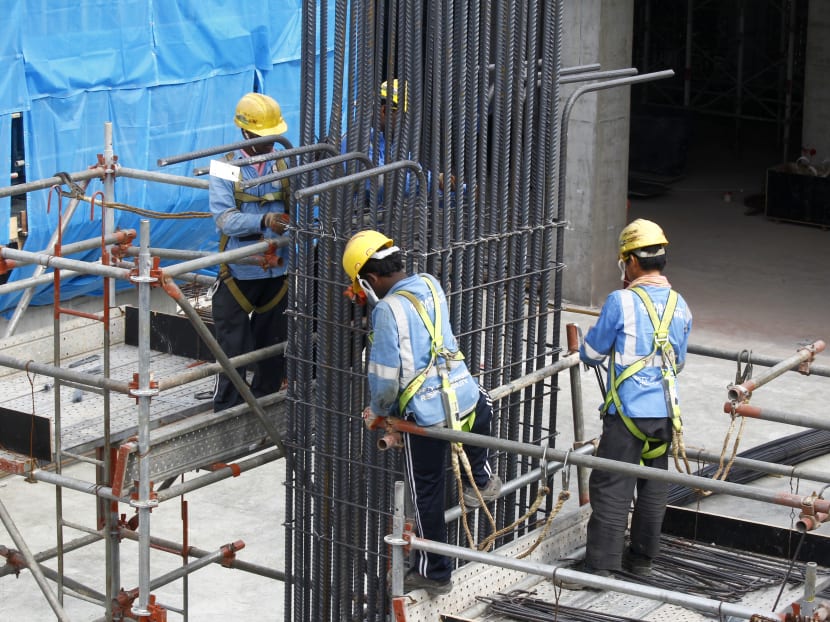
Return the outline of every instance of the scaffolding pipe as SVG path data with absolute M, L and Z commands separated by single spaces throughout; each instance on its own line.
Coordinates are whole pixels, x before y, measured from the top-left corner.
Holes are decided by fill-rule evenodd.
M 573 438 L 574 446 L 578 447 L 585 441 L 584 412 L 582 396 L 580 365 L 575 365 L 569 369 L 573 417 Z M 569 354 L 578 354 L 580 346 L 581 331 L 578 325 L 570 322 L 566 327 L 567 346 Z M 582 467 L 577 467 L 577 477 L 579 501 L 579 505 L 584 505 L 589 502 L 588 487 L 588 471 Z
M 190 177 L 170 174 L 118 166 L 117 171 L 118 176 L 140 180 L 165 183 L 167 184 L 207 190 L 209 185 L 209 180 L 197 179 Z
M 570 450 L 566 451 L 553 448 L 544 448 L 534 444 L 436 427 L 420 427 L 413 422 L 391 417 L 385 423 L 397 432 L 414 434 L 445 441 L 485 447 L 502 452 L 516 453 L 550 461 L 564 462 L 567 460 L 577 465 L 619 473 L 630 477 L 651 479 L 690 487 L 793 508 L 801 508 L 805 497 L 784 492 L 771 492 L 761 488 L 677 472 L 673 472 L 655 468 L 619 462 L 608 459 L 583 455 Z M 822 512 L 830 512 L 830 501 L 822 499 L 815 501 L 816 510 Z
M 282 458 L 284 456 L 279 449 L 273 448 L 255 457 L 235 463 L 231 466 L 224 466 L 206 474 L 179 484 L 175 484 L 164 490 L 158 492 L 158 498 L 160 502 L 183 495 L 216 482 L 221 481 Z
M 30 570 L 34 579 L 59 621 L 64 622 L 70 622 L 70 619 L 55 594 L 50 587 L 42 571 L 40 566 L 36 561 L 21 534 L 17 528 L 1 499 L 0 500 L 0 519 L 5 527 L 16 546 L 26 561 L 27 566 Z
M 218 560 L 213 563 L 220 563 L 224 566 L 271 579 L 285 581 L 285 574 L 273 568 L 239 560 L 235 558 L 227 560 Z M 151 544 L 154 549 L 178 555 L 186 554 L 191 557 L 202 558 L 213 554 L 213 552 L 192 546 L 186 546 L 186 552 L 183 544 L 158 537 L 151 537 Z M 128 529 L 122 528 L 119 531 L 121 537 L 132 540 L 137 541 L 137 535 Z
M 46 251 L 52 253 L 54 249 L 67 225 L 74 213 L 79 203 L 79 198 L 73 198 L 67 207 L 66 211 L 59 220 L 59 226 L 53 231 L 47 244 Z M 28 289 L 19 300 L 6 328 L 5 337 L 13 335 L 25 311 L 28 307 L 34 295 L 34 289 Z M 34 271 L 32 277 L 39 277 L 45 270 L 45 266 L 37 266 Z M 82 191 L 86 190 L 89 180 L 84 180 L 81 184 Z
M 184 296 L 176 284 L 166 274 L 162 277 L 164 290 L 179 306 L 189 318 L 197 333 L 213 354 L 217 362 L 221 364 L 224 372 L 232 382 L 234 386 L 259 419 L 268 435 L 285 457 L 287 454 L 280 433 L 266 415 L 248 385 L 232 364 L 212 333 L 207 327 L 197 312 Z
M 280 248 L 292 244 L 289 236 L 282 236 L 278 238 L 254 243 L 234 250 L 213 253 L 163 269 L 165 276 L 176 277 L 182 274 L 217 265 L 221 263 L 234 263 L 236 259 L 248 257 L 254 254 L 264 254 L 272 248 Z
M 326 151 L 333 155 L 339 155 L 339 150 L 335 147 L 327 143 L 317 143 L 293 148 L 277 150 L 263 154 L 231 160 L 228 163 L 239 167 L 251 165 L 278 159 L 284 159 L 299 155 L 320 151 Z M 296 167 L 292 167 L 292 171 Z
M 100 534 L 95 536 L 85 536 L 64 544 L 62 553 L 68 553 L 100 541 L 102 537 Z M 33 559 L 38 563 L 47 560 L 52 559 L 58 555 L 58 548 L 54 547 L 33 555 Z M 16 571 L 14 565 L 7 564 L 0 568 L 0 578 Z
M 52 377 L 58 379 L 71 381 L 81 385 L 86 385 L 116 391 L 120 393 L 129 394 L 129 388 L 128 383 L 101 376 L 73 370 L 35 361 L 15 358 L 0 352 L 0 365 L 20 370 Z
M 741 352 L 712 346 L 689 343 L 687 350 L 688 353 L 733 361 L 737 361 L 741 355 Z M 777 365 L 781 362 L 781 358 L 776 358 L 769 356 L 759 355 L 751 352 L 750 361 L 753 365 L 759 365 L 767 367 L 772 367 Z M 830 377 L 830 366 L 815 365 L 810 364 L 810 375 L 814 375 L 826 377 Z
M 535 370 L 528 374 L 520 377 L 489 391 L 491 398 L 494 402 L 505 397 L 510 394 L 533 385 L 553 375 L 580 364 L 578 352 L 563 357 L 557 361 L 545 367 Z
M 542 467 L 538 467 L 513 479 L 504 482 L 499 494 L 499 498 L 504 497 L 533 483 L 538 483 L 542 477 Z M 545 479 L 547 479 L 557 472 L 561 471 L 566 465 L 567 460 L 562 462 L 548 462 L 545 474 Z M 446 522 L 449 523 L 461 517 L 461 510 L 460 506 L 455 506 L 445 511 L 444 517 Z M 588 443 L 572 451 L 572 455 L 592 455 L 596 447 L 592 443 Z M 468 512 L 475 508 L 467 508 Z
M 720 616 L 733 616 L 743 619 L 753 619 L 759 615 L 775 620 L 785 621 L 785 615 L 772 612 L 760 612 L 741 605 L 686 594 L 673 590 L 654 587 L 642 584 L 629 582 L 577 571 L 550 564 L 520 559 L 494 553 L 481 552 L 468 548 L 423 539 L 408 531 L 404 536 L 412 549 L 433 553 L 535 575 L 551 579 L 555 582 L 559 579 L 578 582 L 586 586 L 602 590 L 609 590 L 693 609 Z
M 56 185 L 60 185 L 64 183 L 64 177 L 53 176 L 48 178 L 0 188 L 0 198 L 14 196 L 38 190 L 49 188 Z M 98 177 L 102 177 L 103 173 L 99 166 L 79 172 L 68 173 L 69 179 L 75 182 L 87 181 Z
M 751 396 L 753 391 L 797 366 L 802 373 L 808 373 L 809 366 L 816 354 L 822 352 L 825 348 L 825 341 L 818 340 L 800 349 L 797 353 L 783 360 L 756 378 L 747 380 L 740 384 L 731 384 L 727 386 L 728 399 L 734 402 L 746 402 Z
M 179 386 L 213 375 L 222 371 L 222 365 L 214 362 L 201 365 L 175 375 L 159 380 L 159 390 L 162 391 Z M 286 342 L 276 344 L 233 357 L 229 359 L 233 367 L 242 367 L 261 360 L 284 354 L 286 347 Z
M 186 261 L 202 258 L 216 254 L 212 251 L 205 251 L 187 250 L 163 248 L 150 248 L 149 251 L 152 256 L 165 259 L 180 261 Z M 254 257 L 243 257 L 234 259 L 234 263 L 247 264 L 260 264 L 262 261 Z M 125 256 L 137 256 L 140 250 L 132 246 L 125 249 Z
M 151 400 L 159 391 L 151 386 L 150 369 L 150 352 L 151 310 L 150 291 L 152 284 L 157 284 L 157 277 L 151 276 L 152 258 L 148 252 L 150 235 L 149 220 L 143 218 L 140 223 L 140 244 L 141 252 L 137 261 L 138 275 L 132 277 L 132 281 L 138 285 L 138 388 L 130 392 L 138 399 L 138 426 L 139 476 L 137 498 L 130 501 L 130 505 L 137 510 L 139 522 L 139 558 L 138 565 L 139 583 L 138 602 L 132 606 L 131 612 L 138 617 L 149 616 L 151 612 L 148 608 L 150 593 L 150 554 L 149 550 L 151 511 L 159 502 L 151 496 L 150 481 L 150 410 Z
M 818 417 L 801 414 L 791 413 L 771 408 L 763 408 L 745 403 L 739 404 L 727 401 L 724 405 L 723 409 L 726 414 L 736 414 L 740 416 L 810 428 L 826 430 L 830 431 L 830 421 L 825 417 Z
M 19 263 L 37 264 L 58 269 L 68 268 L 77 272 L 111 278 L 128 279 L 130 275 L 129 270 L 60 257 L 43 253 L 34 253 L 10 248 L 3 246 L 0 249 L 0 256 L 6 259 L 12 259 Z
M 737 456 L 730 460 L 734 467 L 752 470 L 775 476 L 806 480 L 826 483 L 830 483 L 830 472 L 823 470 L 804 468 L 796 466 L 763 461 Z M 687 459 L 714 464 L 720 464 L 723 460 L 723 455 L 709 452 L 702 449 L 693 449 L 687 448 Z

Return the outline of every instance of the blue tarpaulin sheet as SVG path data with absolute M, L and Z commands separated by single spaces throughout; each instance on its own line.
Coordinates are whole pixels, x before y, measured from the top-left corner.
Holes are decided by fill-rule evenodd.
M 6 70 L 0 78 L 0 146 L 10 144 L 10 114 L 23 112 L 27 181 L 48 178 L 60 171 L 80 172 L 95 164 L 104 149 L 105 123 L 112 122 L 113 149 L 123 167 L 191 176 L 194 168 L 207 166 L 209 158 L 158 168 L 157 159 L 241 140 L 239 129 L 232 122 L 233 108 L 241 95 L 255 89 L 279 100 L 288 125 L 285 137 L 296 146 L 299 134 L 302 0 L 269 0 L 229 3 L 224 0 L 183 0 L 157 3 L 151 0 L 44 0 L 11 3 L 4 13 L 4 28 L 0 30 L 0 57 Z M 216 251 L 217 238 L 211 218 L 178 218 L 184 212 L 208 212 L 206 190 L 117 177 L 114 201 L 155 211 L 177 218 L 151 218 L 151 247 Z M 38 252 L 46 248 L 69 199 L 60 202 L 48 189 L 28 193 L 27 206 L 29 234 L 24 250 Z M 91 217 L 89 204 L 80 203 L 63 235 L 63 243 L 101 236 L 100 206 Z M 70 279 L 61 286 L 62 298 L 101 293 L 101 278 Z M 116 210 L 116 227 L 138 229 L 141 217 L 129 211 Z M 9 203 L 0 201 L 0 240 L 8 240 Z M 51 287 L 42 287 L 31 304 L 52 303 Z M 0 296 L 0 311 L 14 307 L 21 293 Z M 14 269 L 11 281 L 32 275 L 34 265 Z M 90 181 L 86 196 L 103 189 L 100 179 Z M 101 254 L 95 251 L 72 258 L 92 260 Z

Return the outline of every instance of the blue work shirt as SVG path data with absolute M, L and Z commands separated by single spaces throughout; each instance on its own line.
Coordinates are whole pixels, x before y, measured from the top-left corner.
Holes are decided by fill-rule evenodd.
M 377 304 L 372 312 L 373 338 L 368 367 L 368 379 L 371 396 L 370 407 L 379 416 L 399 416 L 399 396 L 412 380 L 429 365 L 431 359 L 432 339 L 423 321 L 412 303 L 405 297 L 395 293 L 404 290 L 410 292 L 422 303 L 433 323 L 435 315 L 432 293 L 424 279 L 430 279 L 436 289 L 442 317 L 442 333 L 446 349 L 457 352 L 458 345 L 450 324 L 446 298 L 441 286 L 433 276 L 426 274 L 409 276 L 399 281 Z M 445 422 L 446 418 L 441 392 L 442 383 L 437 369 L 434 365 L 423 384 L 405 408 L 413 416 L 419 426 L 429 426 Z M 457 395 L 459 413 L 462 417 L 475 409 L 479 396 L 478 382 L 472 376 L 463 360 L 450 361 L 449 379 Z M 444 358 L 438 358 L 437 364 L 445 365 Z
M 234 183 L 211 175 L 209 181 L 209 206 L 215 222 L 217 233 L 228 235 L 228 240 L 225 250 L 232 250 L 259 242 L 263 239 L 271 239 L 280 237 L 269 229 L 261 227 L 262 218 L 267 212 L 287 213 L 284 201 L 270 201 L 262 203 L 255 201 L 243 202 L 238 208 L 234 195 Z M 264 269 L 256 264 L 228 264 L 233 277 L 240 280 L 247 280 L 278 277 L 284 275 L 287 269 L 289 249 L 285 246 L 276 250 L 278 256 L 282 259 L 282 265 Z M 277 160 L 241 167 L 243 181 L 245 181 L 277 172 Z M 243 192 L 260 197 L 273 192 L 283 192 L 282 180 L 248 188 Z M 248 156 L 243 151 L 235 152 L 234 161 Z
M 615 370 L 617 377 L 629 366 L 652 352 L 654 329 L 645 306 L 637 294 L 627 289 L 613 291 L 606 299 L 597 322 L 587 333 L 579 351 L 581 361 L 590 365 L 598 365 L 614 350 Z M 645 367 L 624 381 L 617 390 L 625 415 L 632 418 L 671 416 L 667 411 L 662 379 L 662 358 L 659 353 L 647 360 Z M 669 341 L 673 345 L 678 369 L 684 364 L 687 352 L 688 338 L 692 325 L 692 315 L 684 299 L 678 294 L 677 304 L 669 328 Z M 653 303 L 658 317 L 662 317 L 671 288 L 648 285 L 640 285 Z M 607 412 L 615 413 L 616 409 L 612 401 Z M 607 387 L 610 392 L 611 384 L 609 368 Z

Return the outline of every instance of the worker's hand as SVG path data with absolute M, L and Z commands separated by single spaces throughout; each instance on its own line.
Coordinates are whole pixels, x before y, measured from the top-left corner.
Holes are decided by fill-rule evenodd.
M 367 406 L 363 412 L 363 420 L 365 427 L 369 430 L 376 430 L 382 428 L 385 424 L 385 418 L 377 415 Z
M 283 234 L 286 228 L 288 221 L 288 215 L 274 212 L 267 212 L 262 219 L 262 227 L 270 230 L 279 235 Z

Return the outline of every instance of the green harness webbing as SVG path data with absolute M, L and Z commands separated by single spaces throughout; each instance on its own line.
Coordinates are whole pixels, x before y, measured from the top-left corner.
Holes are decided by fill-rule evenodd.
M 288 279 L 284 281 L 283 285 L 273 298 L 268 303 L 256 308 L 248 299 L 240 289 L 227 264 L 221 263 L 219 267 L 219 277 L 226 285 L 241 308 L 247 313 L 254 311 L 258 313 L 264 313 L 274 308 L 280 302 L 287 292 L 288 286 Z M 250 194 L 243 191 L 241 187 L 241 180 L 234 183 L 234 197 L 237 209 L 241 210 L 242 203 L 256 202 L 261 206 L 267 202 L 278 201 L 285 202 L 290 196 L 290 185 L 288 177 L 281 180 L 281 191 L 267 193 L 261 196 Z M 220 236 L 219 247 L 220 252 L 225 250 L 229 237 L 224 233 Z M 276 163 L 278 171 L 287 170 L 287 165 L 283 159 L 278 159 Z M 233 157 L 233 153 L 227 155 Z
M 675 395 L 676 364 L 674 351 L 669 339 L 669 328 L 676 307 L 678 296 L 674 290 L 670 290 L 667 302 L 662 317 L 658 317 L 655 307 L 645 291 L 638 287 L 630 288 L 642 301 L 647 311 L 654 330 L 653 347 L 650 353 L 625 368 L 618 376 L 614 362 L 615 349 L 611 351 L 609 368 L 610 372 L 610 387 L 601 411 L 604 416 L 612 402 L 626 427 L 631 434 L 644 443 L 640 461 L 661 456 L 667 451 L 668 442 L 644 434 L 636 425 L 632 419 L 624 414 L 618 391 L 619 386 L 626 380 L 643 369 L 649 360 L 659 352 L 662 358 L 662 372 L 664 389 L 667 393 L 668 414 L 671 418 L 674 428 L 679 431 L 681 427 L 680 410 Z
M 457 395 L 449 379 L 449 361 L 460 361 L 464 359 L 463 353 L 459 351 L 450 351 L 445 347 L 442 332 L 442 320 L 438 294 L 430 279 L 424 278 L 431 292 L 434 304 L 436 322 L 432 322 L 426 309 L 417 297 L 408 291 L 402 290 L 395 292 L 410 301 L 424 324 L 432 340 L 430 362 L 424 370 L 409 382 L 399 397 L 399 413 L 403 417 L 405 408 L 424 383 L 431 369 L 436 365 L 442 382 L 442 397 L 448 426 L 456 430 L 470 431 L 476 418 L 474 409 L 463 421 L 459 419 L 459 411 Z M 443 363 L 437 359 L 443 359 Z

